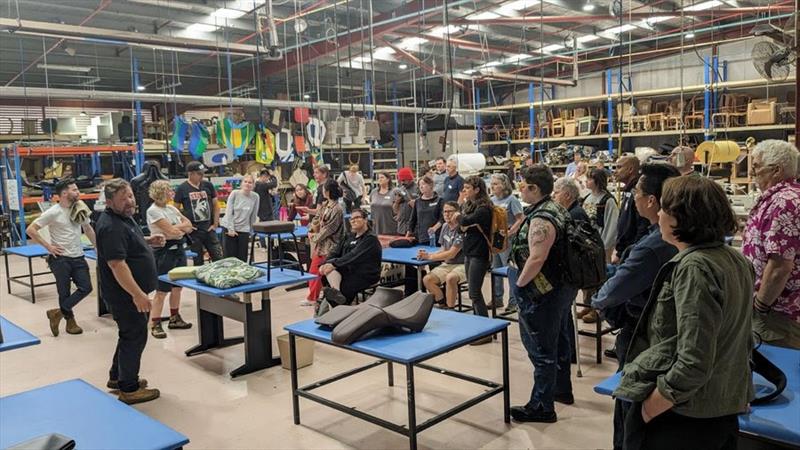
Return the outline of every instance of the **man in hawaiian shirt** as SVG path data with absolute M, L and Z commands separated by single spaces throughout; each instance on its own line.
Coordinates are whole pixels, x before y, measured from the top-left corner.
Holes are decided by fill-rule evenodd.
M 800 349 L 800 184 L 796 180 L 799 154 L 797 148 L 788 142 L 776 140 L 766 140 L 757 145 L 752 154 L 753 179 L 761 191 L 761 196 L 751 211 L 744 234 L 743 254 L 753 263 L 756 274 L 753 326 L 766 343 Z

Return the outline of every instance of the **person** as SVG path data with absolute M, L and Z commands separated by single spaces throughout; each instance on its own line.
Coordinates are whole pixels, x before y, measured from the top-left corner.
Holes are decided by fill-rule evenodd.
M 329 167 L 323 164 L 321 165 L 317 165 L 313 170 L 313 176 L 317 185 L 316 193 L 314 203 L 314 207 L 312 208 L 297 207 L 298 210 L 312 217 L 317 215 L 319 210 L 326 202 L 324 195 L 324 187 L 329 178 Z
M 410 224 L 414 202 L 419 196 L 419 191 L 414 181 L 413 173 L 409 167 L 403 167 L 398 170 L 397 177 L 399 185 L 395 192 L 395 196 L 393 204 L 393 210 L 397 224 L 397 233 L 404 236 L 410 229 Z
M 251 174 L 247 174 L 241 179 L 240 188 L 232 191 L 228 198 L 226 212 L 220 223 L 223 229 L 224 237 L 224 256 L 237 258 L 244 262 L 248 262 L 248 246 L 252 229 L 252 224 L 258 221 L 258 210 L 260 202 L 259 194 L 253 192 L 255 181 Z
M 146 345 L 148 332 L 147 321 L 152 305 L 148 294 L 157 288 L 157 274 L 155 258 L 151 246 L 158 248 L 165 245 L 165 235 L 155 234 L 144 238 L 140 227 L 133 219 L 136 206 L 134 195 L 129 183 L 122 179 L 113 179 L 106 182 L 103 187 L 107 208 L 99 217 L 96 228 L 99 277 L 99 286 L 103 293 L 103 298 L 119 329 L 117 344 L 109 374 L 108 388 L 119 390 L 119 400 L 127 404 L 132 404 L 155 400 L 160 394 L 158 389 L 149 388 L 146 380 L 139 377 L 142 354 Z
M 439 239 L 440 250 L 432 253 L 420 248 L 417 255 L 418 259 L 442 262 L 423 277 L 423 284 L 434 297 L 435 306 L 445 309 L 451 309 L 455 307 L 458 294 L 459 285 L 467 281 L 463 251 L 463 235 L 460 230 L 459 221 L 459 212 L 460 208 L 457 202 L 445 202 L 443 208 L 444 223 Z M 439 287 L 445 285 L 445 292 Z
M 695 151 L 690 147 L 686 146 L 677 146 L 671 151 L 668 161 L 679 170 L 682 176 L 692 175 L 693 176 L 699 176 L 700 174 L 694 170 Z
M 584 198 L 590 194 L 590 190 L 587 188 L 588 174 L 588 164 L 584 161 L 579 161 L 576 166 L 576 170 L 571 178 L 575 180 L 579 187 L 580 191 L 580 198 Z
M 503 174 L 492 174 L 490 183 L 491 191 L 491 200 L 494 205 L 504 208 L 507 214 L 507 222 L 510 228 L 506 231 L 510 243 L 511 236 L 517 233 L 521 224 L 524 219 L 523 208 L 516 196 L 512 195 L 513 190 L 513 186 L 507 175 Z M 492 293 L 492 302 L 496 308 L 503 308 L 504 289 L 502 277 L 495 277 L 494 289 Z M 506 267 L 510 253 L 510 247 L 503 252 L 493 255 L 491 269 Z M 513 291 L 510 287 L 515 280 L 509 279 L 509 306 L 508 313 L 514 311 L 516 300 L 513 295 Z
M 376 284 L 380 279 L 382 250 L 381 245 L 376 235 L 370 231 L 366 211 L 357 208 L 351 211 L 350 219 L 351 231 L 329 255 L 326 261 L 319 269 L 320 275 L 324 276 L 330 287 L 340 292 L 347 304 L 351 303 L 358 293 Z
M 294 188 L 294 194 L 288 208 L 288 220 L 293 221 L 299 217 L 300 223 L 304 226 L 308 226 L 310 218 L 307 213 L 308 209 L 313 207 L 314 197 L 306 185 L 302 184 L 297 184 Z
M 188 180 L 179 185 L 175 191 L 174 202 L 180 205 L 182 211 L 191 222 L 194 229 L 189 236 L 191 243 L 191 249 L 196 255 L 193 260 L 195 267 L 203 264 L 205 251 L 207 251 L 212 261 L 222 260 L 222 248 L 218 239 L 216 230 L 219 225 L 220 211 L 216 198 L 216 190 L 211 182 L 204 180 L 205 166 L 198 161 L 191 161 L 186 166 Z
M 309 229 L 310 239 L 312 246 L 312 256 L 309 270 L 310 274 L 319 275 L 319 267 L 323 265 L 331 252 L 338 246 L 344 235 L 344 213 L 338 202 L 342 195 L 341 188 L 335 180 L 329 180 L 320 188 L 326 200 L 317 210 L 317 214 L 314 218 Z M 301 306 L 314 306 L 322 290 L 322 282 L 319 277 L 309 282 L 309 293 L 305 302 L 301 302 Z
M 745 412 L 754 393 L 749 362 L 753 346 L 751 317 L 754 274 L 750 264 L 738 250 L 724 244 L 724 238 L 736 232 L 737 222 L 723 188 L 708 178 L 680 176 L 664 182 L 659 215 L 659 225 L 663 240 L 675 246 L 679 251 L 660 271 L 635 331 L 625 359 L 623 374 L 613 396 L 631 401 L 625 417 L 623 446 L 627 449 L 680 448 L 716 449 L 736 448 L 738 429 L 738 414 Z
M 628 155 L 620 158 L 617 162 L 616 179 L 624 185 L 621 194 L 619 213 L 617 224 L 617 233 L 615 251 L 612 257 L 612 263 L 618 264 L 624 251 L 648 233 L 650 223 L 639 215 L 634 199 L 633 191 L 638 182 L 640 166 L 640 161 L 636 156 Z
M 581 162 L 582 158 L 582 153 L 575 151 L 573 154 L 573 161 L 567 165 L 565 172 L 565 176 L 571 179 L 577 170 L 577 165 Z
M 486 186 L 482 178 L 478 176 L 471 176 L 464 180 L 461 198 L 462 202 L 462 211 L 459 218 L 459 224 L 464 235 L 463 242 L 463 250 L 468 283 L 468 293 L 473 307 L 475 315 L 488 316 L 488 312 L 482 291 L 483 282 L 491 263 L 490 249 L 487 237 L 491 235 L 492 219 L 492 203 L 488 195 Z M 478 345 L 492 342 L 492 336 L 488 337 L 472 343 Z
M 634 244 L 613 275 L 591 299 L 591 306 L 598 311 L 600 316 L 612 322 L 614 326 L 620 328 L 616 338 L 616 357 L 619 364 L 619 372 L 623 369 L 628 346 L 647 300 L 659 269 L 677 254 L 677 249 L 671 244 L 663 241 L 658 221 L 663 184 L 669 179 L 680 175 L 677 169 L 670 165 L 661 163 L 651 163 L 641 166 L 641 174 L 633 191 L 635 205 L 640 215 L 650 223 L 649 233 Z M 615 403 L 613 444 L 615 449 L 622 449 L 624 435 L 623 430 L 625 413 L 624 402 L 618 399 Z M 610 318 L 613 313 L 614 319 Z
M 433 175 L 434 185 L 434 191 L 441 197 L 444 192 L 444 187 L 445 181 L 447 177 L 446 166 L 446 162 L 445 158 L 441 157 L 437 157 L 435 161 L 435 170 Z
M 799 157 L 797 149 L 786 141 L 764 140 L 755 147 L 752 154 L 752 166 L 755 182 L 762 194 L 752 209 L 744 231 L 742 252 L 752 262 L 756 273 L 753 325 L 764 341 L 771 344 L 800 349 L 800 184 L 795 180 Z
M 605 248 L 607 262 L 610 262 L 612 253 L 616 243 L 618 216 L 618 210 L 616 201 L 607 189 L 607 176 L 604 171 L 594 168 L 589 171 L 589 176 L 587 180 L 587 186 L 590 190 L 590 194 L 584 199 L 583 208 L 589 217 L 591 222 L 599 232 Z M 598 319 L 597 312 L 590 308 L 584 308 L 576 315 L 586 323 L 595 323 Z M 584 291 L 584 298 L 589 298 L 594 292 Z
M 378 235 L 397 235 L 397 223 L 394 216 L 393 207 L 395 195 L 391 178 L 385 173 L 379 173 L 377 177 L 377 187 L 373 189 L 370 195 L 370 210 L 373 223 L 373 231 Z
M 590 222 L 589 216 L 585 212 L 580 203 L 580 190 L 577 182 L 573 179 L 563 177 L 555 180 L 552 195 L 553 200 L 555 201 L 567 210 L 573 221 L 581 221 Z
M 174 268 L 187 265 L 185 236 L 191 233 L 193 229 L 191 222 L 174 206 L 167 203 L 174 197 L 174 192 L 167 180 L 157 180 L 149 186 L 149 196 L 153 202 L 146 212 L 146 220 L 151 235 L 163 235 L 166 241 L 164 246 L 154 250 L 157 274 L 164 275 Z M 153 337 L 159 339 L 166 338 L 166 334 L 161 324 L 163 306 L 166 295 L 170 294 L 169 306 L 170 312 L 168 329 L 190 329 L 193 324 L 183 321 L 179 311 L 181 300 L 182 288 L 159 280 L 150 313 L 150 332 Z
M 340 184 L 342 186 L 346 205 L 351 212 L 353 209 L 360 208 L 362 203 L 364 193 L 366 188 L 364 179 L 359 170 L 358 164 L 351 164 L 347 171 L 343 171 L 340 175 L 337 180 Z M 348 190 L 351 192 L 348 194 Z
M 270 221 L 275 219 L 275 204 L 272 192 L 277 188 L 278 184 L 277 178 L 271 173 L 270 169 L 265 168 L 260 171 L 253 190 L 258 195 L 259 201 L 257 216 L 259 221 Z
M 458 201 L 465 181 L 458 172 L 458 164 L 456 159 L 451 156 L 446 163 L 446 177 L 444 180 L 444 184 L 442 196 L 441 196 L 444 201 Z
M 552 171 L 542 164 L 523 169 L 522 173 L 523 179 L 519 185 L 522 201 L 529 204 L 524 213 L 526 217 L 511 244 L 512 248 L 509 263 L 509 273 L 515 272 L 519 315 L 519 326 L 522 343 L 534 368 L 532 393 L 526 405 L 511 407 L 511 416 L 516 422 L 557 422 L 554 401 L 570 404 L 574 402 L 570 377 L 572 347 L 567 324 L 571 303 L 577 294 L 577 289 L 563 282 L 563 259 L 564 239 L 569 213 L 551 198 L 554 183 Z
M 418 184 L 420 196 L 414 203 L 408 230 L 405 237 L 416 240 L 419 245 L 435 245 L 436 241 L 436 235 L 442 224 L 442 212 L 443 202 L 434 190 L 434 183 L 432 178 L 425 176 L 420 179 Z M 432 243 L 430 236 L 434 238 Z
M 96 235 L 89 221 L 90 210 L 80 199 L 80 192 L 74 180 L 70 178 L 64 178 L 55 185 L 55 193 L 59 196 L 58 203 L 54 204 L 28 226 L 26 231 L 33 241 L 42 246 L 48 251 L 47 263 L 56 281 L 59 307 L 45 311 L 53 336 L 58 336 L 61 319 L 66 319 L 66 332 L 71 335 L 80 334 L 84 331 L 77 323 L 72 309 L 92 291 L 92 286 L 89 268 L 84 256 L 82 237 L 83 232 L 96 248 Z M 45 228 L 49 230 L 50 238 L 49 242 L 41 236 L 40 231 Z M 77 290 L 71 292 L 71 285 L 74 281 Z

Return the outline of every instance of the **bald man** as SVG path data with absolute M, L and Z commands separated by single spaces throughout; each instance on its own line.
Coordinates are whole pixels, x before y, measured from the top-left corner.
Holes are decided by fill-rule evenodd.
M 686 146 L 678 146 L 673 149 L 669 158 L 669 162 L 679 170 L 682 176 L 692 175 L 693 176 L 700 175 L 694 169 L 694 162 L 695 154 L 693 148 Z
M 624 251 L 648 233 L 649 222 L 640 216 L 635 206 L 633 190 L 639 180 L 640 160 L 634 156 L 623 156 L 617 162 L 617 169 L 615 173 L 616 180 L 624 185 L 621 195 L 620 211 L 617 226 L 617 242 L 615 248 L 615 254 L 611 261 L 616 264 L 620 259 Z

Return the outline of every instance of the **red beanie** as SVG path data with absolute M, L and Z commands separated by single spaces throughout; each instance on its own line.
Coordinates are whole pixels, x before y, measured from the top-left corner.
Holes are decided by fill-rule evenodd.
M 398 181 L 403 182 L 410 181 L 414 179 L 413 173 L 411 169 L 407 167 L 403 167 L 399 169 L 397 173 L 397 177 Z

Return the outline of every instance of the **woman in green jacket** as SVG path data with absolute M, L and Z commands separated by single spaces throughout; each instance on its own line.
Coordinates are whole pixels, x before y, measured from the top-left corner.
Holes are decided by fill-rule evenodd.
M 724 238 L 736 230 L 736 220 L 723 190 L 714 181 L 699 177 L 679 177 L 668 180 L 664 185 L 659 222 L 663 240 L 677 247 L 680 252 L 663 266 L 657 277 L 627 353 L 622 380 L 614 395 L 619 399 L 629 401 L 625 421 L 625 449 L 718 449 L 735 448 L 738 425 L 737 415 L 745 411 L 753 393 L 751 373 L 748 363 L 752 348 L 751 315 L 754 276 L 751 266 L 739 252 L 724 244 Z

